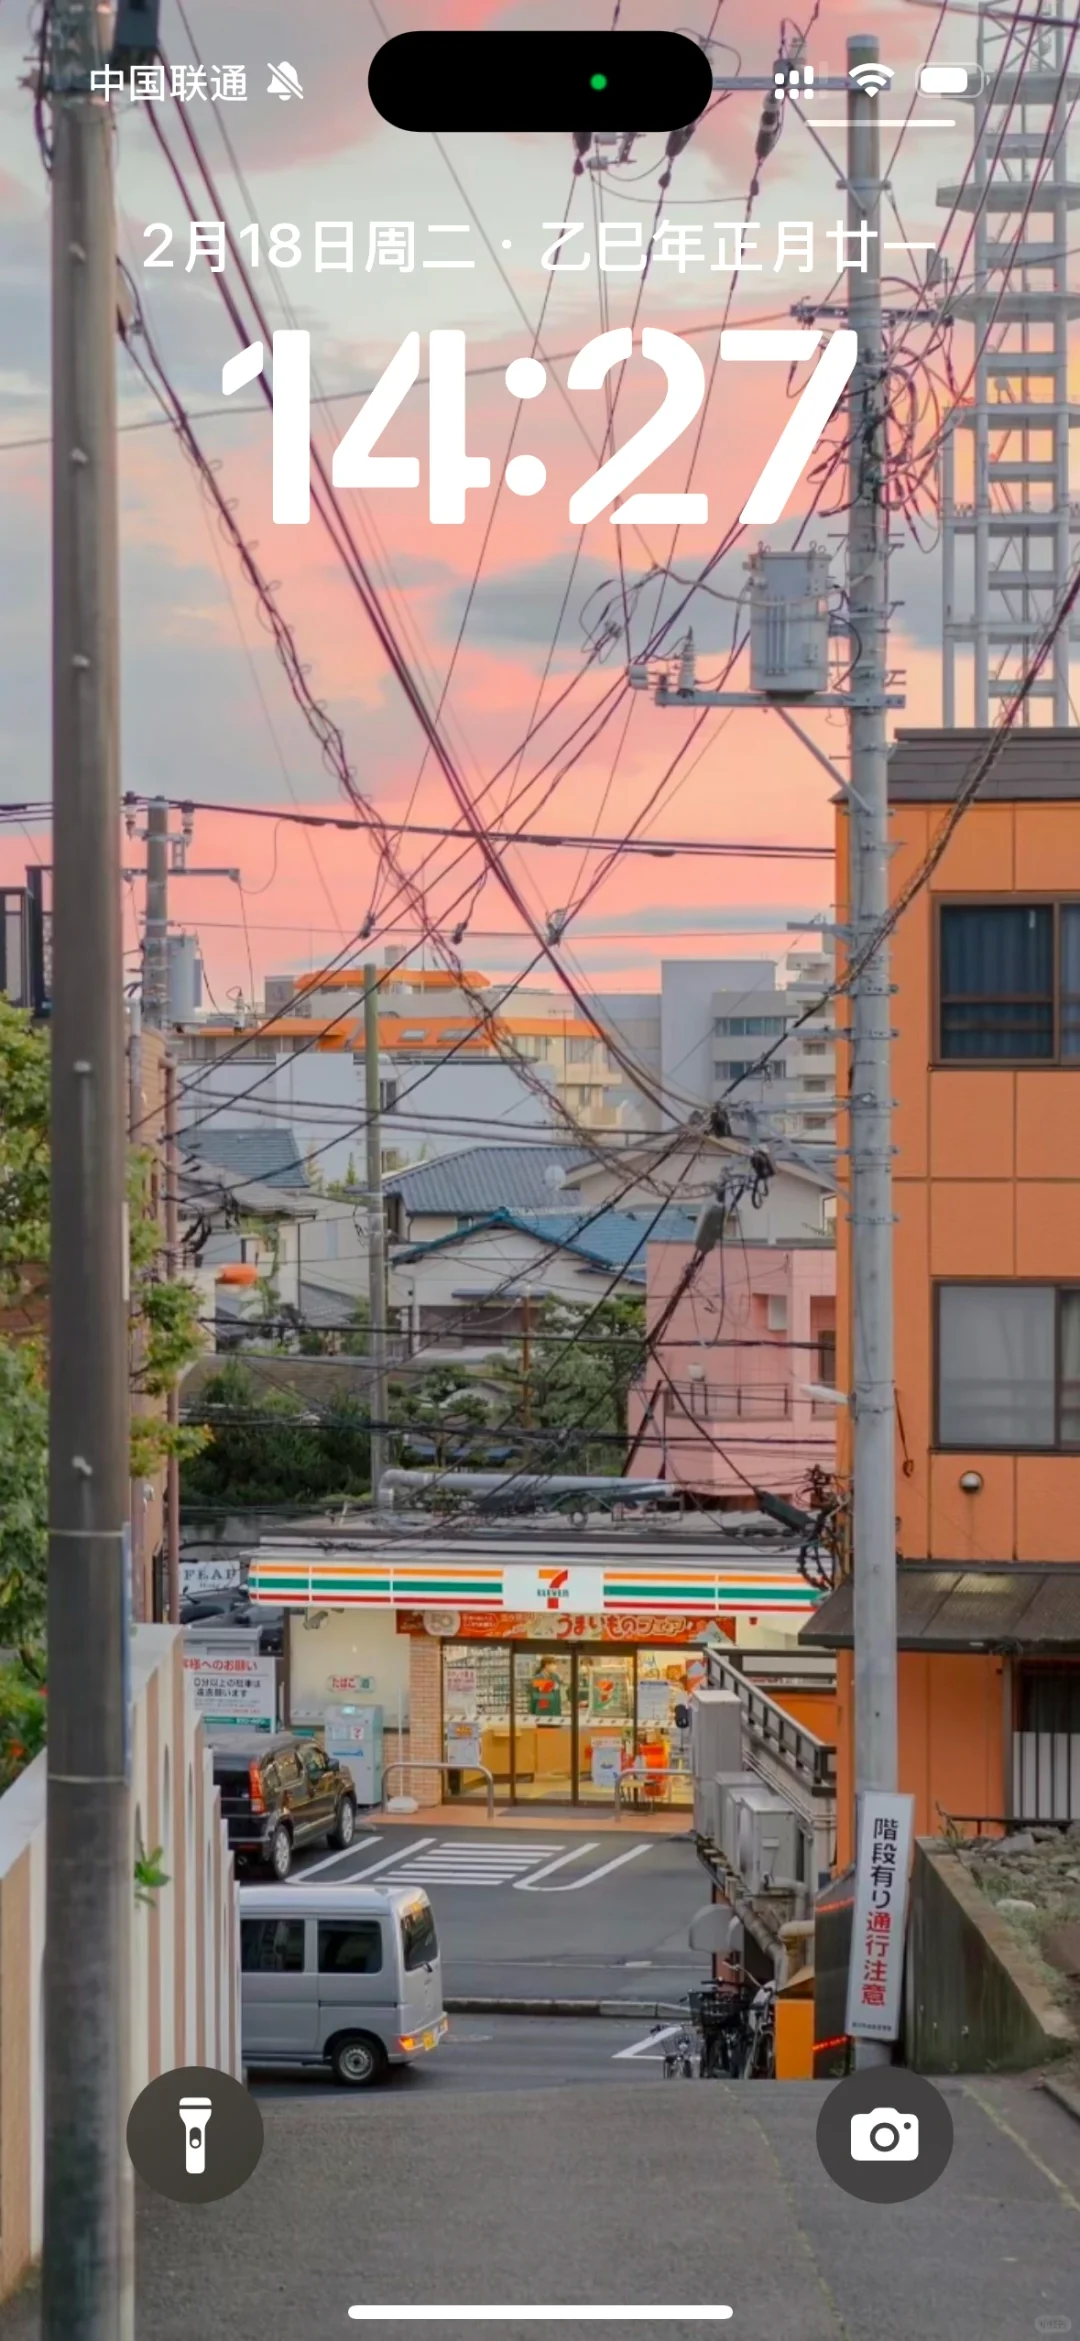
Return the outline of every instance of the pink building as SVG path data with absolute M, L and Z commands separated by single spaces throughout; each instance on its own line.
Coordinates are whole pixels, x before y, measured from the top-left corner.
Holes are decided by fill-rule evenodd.
M 832 1242 L 773 1244 L 733 1238 L 704 1258 L 691 1288 L 679 1300 L 629 1401 L 630 1438 L 642 1435 L 631 1467 L 635 1476 L 664 1477 L 707 1495 L 753 1508 L 754 1487 L 791 1497 L 803 1490 L 811 1467 L 834 1470 L 836 1449 L 836 1406 L 811 1391 L 835 1384 L 836 1256 Z M 661 1322 L 692 1256 L 686 1243 L 650 1243 L 647 1256 L 647 1319 L 650 1332 Z

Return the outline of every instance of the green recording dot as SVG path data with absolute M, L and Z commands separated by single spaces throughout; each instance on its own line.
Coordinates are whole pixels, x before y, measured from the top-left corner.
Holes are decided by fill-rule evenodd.
M 590 77 L 590 88 L 595 91 L 603 91 L 608 85 L 608 76 L 598 71 Z

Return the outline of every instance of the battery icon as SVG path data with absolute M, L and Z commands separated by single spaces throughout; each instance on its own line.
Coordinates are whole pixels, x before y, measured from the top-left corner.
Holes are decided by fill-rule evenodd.
M 937 97 L 956 97 L 975 94 L 981 89 L 984 77 L 981 69 L 976 66 L 950 65 L 931 65 L 921 68 L 919 79 L 920 92 Z

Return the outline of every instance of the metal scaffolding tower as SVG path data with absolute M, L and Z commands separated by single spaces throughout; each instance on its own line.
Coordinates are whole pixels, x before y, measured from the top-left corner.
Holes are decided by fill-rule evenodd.
M 1069 179 L 1067 128 L 1068 104 L 1080 94 L 1080 71 L 1066 72 L 1066 11 L 1039 0 L 1017 23 L 981 13 L 978 38 L 982 88 L 974 101 L 974 166 L 965 185 L 940 188 L 938 202 L 975 218 L 971 250 L 945 311 L 974 327 L 974 373 L 944 435 L 941 458 L 943 537 L 943 721 L 956 724 L 957 648 L 972 646 L 974 723 L 985 728 L 993 719 L 993 703 L 1009 697 L 1069 578 L 1073 538 L 1080 532 L 1080 504 L 1069 495 L 1070 430 L 1080 427 L 1080 407 L 1068 401 L 1068 325 L 1080 312 L 1080 293 L 1068 291 L 1069 212 L 1080 209 L 1080 185 Z M 1048 702 L 1055 727 L 1075 721 L 1069 688 L 1070 628 L 1065 626 L 1023 710 L 1023 721 L 1038 720 L 1032 701 Z M 957 372 L 965 382 L 972 360 L 961 351 Z M 958 589 L 970 614 L 958 612 Z

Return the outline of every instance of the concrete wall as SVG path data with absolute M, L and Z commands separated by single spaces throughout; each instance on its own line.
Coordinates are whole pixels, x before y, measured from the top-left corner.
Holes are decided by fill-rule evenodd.
M 132 1655 L 131 1924 L 130 2066 L 132 2099 L 157 2074 L 184 2064 L 204 2063 L 240 2075 L 238 1919 L 235 1882 L 212 1777 L 212 1763 L 184 1681 L 180 1635 L 169 1627 L 143 1625 L 135 1630 Z M 0 1800 L 0 2299 L 9 2294 L 41 2251 L 43 2095 L 43 1960 L 45 1936 L 46 1754 L 42 1753 Z M 150 1907 L 135 1901 L 134 1868 L 139 1837 L 147 1854 L 161 1846 L 161 1866 L 169 1879 Z
M 955 1857 L 919 1840 L 914 1863 L 906 1977 L 905 2044 L 907 2063 L 920 2072 L 968 2072 L 1024 2069 L 1080 2047 L 1080 2040 L 1008 1925 L 997 1914 Z

